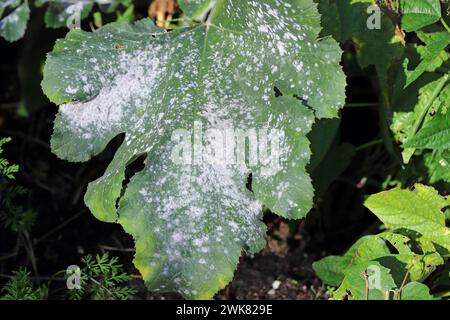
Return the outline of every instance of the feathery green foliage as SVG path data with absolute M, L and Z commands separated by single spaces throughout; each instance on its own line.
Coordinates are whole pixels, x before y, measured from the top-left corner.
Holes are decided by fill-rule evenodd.
M 133 295 L 137 293 L 136 289 L 127 286 L 127 284 L 131 279 L 130 275 L 123 271 L 122 265 L 118 263 L 118 257 L 110 257 L 108 253 L 94 256 L 88 255 L 82 258 L 82 264 L 80 276 L 80 289 L 75 289 L 69 290 L 69 298 L 73 300 L 89 299 L 96 300 L 128 300 Z
M 17 271 L 13 271 L 13 275 L 11 278 L 0 291 L 0 300 L 39 300 L 46 299 L 47 295 L 47 287 L 43 286 L 36 288 L 33 285 L 29 277 L 30 273 L 24 268 L 22 268 Z

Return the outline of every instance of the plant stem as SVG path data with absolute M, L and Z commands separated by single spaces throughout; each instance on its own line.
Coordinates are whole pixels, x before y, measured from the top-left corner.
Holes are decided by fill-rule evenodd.
M 441 18 L 440 21 L 444 27 L 447 31 L 448 32 L 450 33 L 450 28 L 448 24 L 447 24 L 443 18 Z
M 377 139 L 361 145 L 357 147 L 356 147 L 355 151 L 361 151 L 371 147 L 375 145 L 378 145 L 383 143 L 384 142 L 383 139 Z
M 369 284 L 367 274 L 364 272 L 361 273 L 361 274 L 365 281 L 365 300 L 369 300 Z
M 410 272 L 411 271 L 407 270 L 404 277 L 400 287 L 398 291 L 399 297 L 401 293 L 401 292 L 403 289 L 403 288 L 405 285 Z
M 35 240 L 33 244 L 36 245 L 38 244 L 49 237 L 50 236 L 64 227 L 73 221 L 78 218 L 88 210 L 86 209 L 84 209 L 82 210 L 73 216 L 66 220 L 62 223 L 56 227 L 39 238 Z
M 347 108 L 351 108 L 374 107 L 378 106 L 379 104 L 375 102 L 369 102 L 365 103 L 350 103 L 345 105 L 344 107 Z

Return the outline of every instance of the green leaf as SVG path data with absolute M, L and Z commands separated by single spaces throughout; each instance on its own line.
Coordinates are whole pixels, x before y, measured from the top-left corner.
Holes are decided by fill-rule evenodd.
M 384 232 L 374 236 L 366 236 L 360 239 L 342 256 L 328 256 L 312 264 L 313 268 L 322 281 L 328 285 L 335 286 L 339 286 L 342 282 L 352 266 L 364 263 L 372 262 L 376 262 L 389 269 L 396 283 L 400 285 L 408 272 L 412 281 L 423 281 L 435 270 L 437 266 L 442 265 L 444 261 L 440 254 L 436 252 L 436 248 L 430 243 L 423 239 L 417 239 L 417 242 L 413 244 L 410 238 L 402 234 L 390 232 Z M 391 253 L 385 241 L 390 243 L 399 253 Z M 424 254 L 416 254 L 410 247 L 414 245 L 420 249 Z
M 440 113 L 438 113 L 416 134 L 409 140 L 405 143 L 404 147 L 407 148 L 435 149 L 437 150 L 442 149 L 440 150 L 450 149 L 450 112 L 447 112 L 443 115 Z
M 401 300 L 434 300 L 434 297 L 429 293 L 430 289 L 424 284 L 417 282 L 409 282 L 402 288 L 401 293 Z
M 396 81 L 391 99 L 394 110 L 391 127 L 395 140 L 402 144 L 406 144 L 408 140 L 414 139 L 415 134 L 419 132 L 422 127 L 426 127 L 428 122 L 433 120 L 437 114 L 442 114 L 448 112 L 447 102 L 450 98 L 450 87 L 447 74 L 440 74 L 434 68 L 440 67 L 443 62 L 438 58 L 430 67 L 430 71 L 422 75 L 413 83 L 405 89 L 404 88 L 408 74 L 407 67 L 410 60 L 406 59 L 404 64 L 399 68 Z M 445 150 L 436 150 L 430 151 L 422 149 L 416 153 L 423 156 L 425 169 L 422 175 L 428 173 L 430 183 L 434 183 L 438 181 L 445 181 L 450 182 L 450 172 L 448 168 L 450 157 Z M 405 148 L 402 153 L 403 159 L 405 163 L 409 163 L 417 148 Z M 420 52 L 417 47 L 408 47 L 415 50 L 408 56 L 414 61 L 413 64 L 417 64 L 415 56 L 419 56 Z M 444 61 L 448 59 L 448 53 L 445 53 Z M 425 39 L 426 37 L 422 34 L 421 38 Z
M 344 103 L 345 78 L 339 65 L 341 50 L 332 38 L 318 39 L 321 19 L 312 0 L 264 1 L 218 0 L 206 24 L 167 33 L 155 27 L 148 19 L 132 25 L 116 23 L 108 25 L 93 33 L 73 29 L 65 39 L 57 42 L 45 65 L 42 87 L 51 100 L 62 105 L 55 122 L 52 149 L 59 157 L 73 161 L 85 161 L 102 151 L 110 140 L 122 132 L 126 138 L 103 176 L 89 185 L 85 201 L 95 216 L 104 221 L 118 221 L 136 240 L 135 263 L 150 289 L 178 291 L 188 298 L 209 298 L 231 280 L 243 248 L 252 253 L 264 248 L 265 225 L 261 222 L 263 205 L 286 218 L 303 218 L 311 207 L 313 194 L 310 179 L 305 170 L 310 154 L 307 135 L 315 118 L 335 117 Z M 246 166 L 241 163 L 230 165 L 209 163 L 196 158 L 190 164 L 173 162 L 172 152 L 179 142 L 173 139 L 173 133 L 183 129 L 188 133 L 187 146 L 194 140 L 206 144 L 190 134 L 200 126 L 204 129 L 230 129 L 279 130 L 282 134 L 280 169 L 273 171 L 264 161 Z M 147 156 L 144 169 L 133 176 L 124 191 L 122 187 L 127 165 L 143 154 Z M 246 187 L 250 172 L 252 176 L 252 193 Z M 282 96 L 275 96 L 274 86 L 281 90 Z
M 21 3 L 21 0 L 7 0 L 9 1 L 4 1 L 1 3 L 0 4 L 0 18 L 1 18 L 5 10 L 10 9 L 10 10 L 13 9 L 17 8 Z
M 338 135 L 339 128 L 341 123 L 340 119 L 322 119 L 314 124 L 312 130 L 308 135 L 308 139 L 310 140 L 311 144 L 311 151 L 312 153 L 310 162 L 308 166 L 308 171 L 312 173 L 321 162 L 324 158 L 332 146 L 333 143 Z
M 351 160 L 355 153 L 355 147 L 348 143 L 343 143 L 345 144 L 338 145 L 334 147 L 329 151 L 324 159 L 315 170 L 311 172 L 311 176 L 313 180 L 313 185 L 317 196 L 322 196 L 327 190 L 330 185 L 334 181 L 347 169 L 351 162 Z
M 403 29 L 408 32 L 412 32 L 434 23 L 441 18 L 441 5 L 439 0 L 401 0 L 400 3 L 402 16 L 401 20 L 401 24 Z
M 424 155 L 425 164 L 428 169 L 430 177 L 430 182 L 434 183 L 441 180 L 450 183 L 450 150 L 438 150 Z
M 380 15 L 381 21 L 380 29 L 369 29 L 367 25 L 370 15 L 367 9 L 374 4 L 374 0 L 342 0 L 338 1 L 328 0 L 321 0 L 319 3 L 319 8 L 322 15 L 322 22 L 324 26 L 323 35 L 332 35 L 338 42 L 344 42 L 351 40 L 355 45 L 357 52 L 358 61 L 361 68 L 366 68 L 372 65 L 376 67 L 377 71 L 383 82 L 387 76 L 387 72 L 389 68 L 394 62 L 402 57 L 404 46 L 400 38 L 395 35 L 395 27 L 389 18 L 385 14 Z
M 416 185 L 415 192 L 397 189 L 369 197 L 366 204 L 384 223 L 395 231 L 386 231 L 376 235 L 362 237 L 342 256 L 329 256 L 313 264 L 313 268 L 325 284 L 339 287 L 333 294 L 332 299 L 385 299 L 387 291 L 404 283 L 406 275 L 411 281 L 423 281 L 440 266 L 444 264 L 444 258 L 448 253 L 449 230 L 445 227 L 445 217 L 441 210 L 449 205 L 449 201 L 440 195 L 432 188 L 421 185 Z M 371 277 L 366 271 L 370 266 L 375 266 L 377 273 L 377 278 Z M 412 194 L 419 199 L 412 198 L 409 194 L 392 195 L 399 190 Z M 378 286 L 373 290 L 373 286 L 368 286 L 373 280 L 377 280 Z M 408 203 L 410 207 L 415 207 L 416 212 L 410 212 L 409 207 L 404 203 Z M 402 210 L 408 210 L 405 218 Z M 439 243 L 439 247 L 435 246 L 433 242 Z M 416 254 L 412 248 L 420 252 Z
M 446 32 L 436 32 L 430 36 L 425 48 L 421 54 L 422 60 L 418 66 L 412 72 L 408 74 L 407 80 L 405 86 L 406 87 L 415 81 L 434 64 L 436 59 L 441 53 L 445 49 L 450 45 L 450 33 Z
M 126 22 L 130 23 L 134 21 L 135 19 L 135 10 L 134 5 L 130 5 L 123 13 L 118 12 L 116 13 L 117 17 L 116 21 L 119 22 Z
M 68 0 L 61 0 L 59 1 L 49 1 L 48 7 L 46 12 L 45 19 L 46 26 L 50 28 L 57 28 L 64 27 L 68 26 L 68 24 L 76 22 L 76 19 L 83 19 L 87 17 L 91 11 L 94 5 L 95 1 L 85 1 L 75 2 Z
M 355 265 L 349 268 L 339 288 L 333 293 L 332 300 L 342 300 L 345 296 L 350 300 L 382 300 L 384 297 L 384 292 L 396 287 L 396 285 L 390 273 L 390 270 L 382 266 L 377 262 L 371 261 L 366 262 Z M 368 277 L 367 282 L 363 274 L 364 274 Z
M 348 256 L 328 256 L 318 261 L 313 263 L 313 268 L 316 273 L 319 277 L 326 285 L 335 286 L 339 286 L 343 280 L 345 276 L 345 269 L 350 265 L 352 257 Z
M 447 74 L 440 76 L 436 74 L 427 74 L 422 77 L 421 80 L 416 82 L 401 93 L 392 103 L 395 107 L 395 111 L 392 120 L 391 129 L 396 140 L 405 144 L 408 140 L 413 138 L 420 128 L 433 118 L 432 114 L 439 112 L 442 106 L 445 106 L 447 100 L 450 95 L 450 87 Z M 414 148 L 406 148 L 402 153 L 404 162 L 408 164 L 416 149 Z
M 43 13 L 32 17 L 28 24 L 27 29 L 17 54 L 18 61 L 17 72 L 20 82 L 20 99 L 17 111 L 19 116 L 26 117 L 40 109 L 49 105 L 49 101 L 42 91 L 40 84 L 42 80 L 42 67 L 48 52 L 52 50 L 56 36 L 54 31 L 43 27 L 42 19 Z M 50 41 L 44 41 L 41 39 L 47 39 Z
M 409 271 L 410 278 L 415 281 L 422 281 L 434 271 L 435 271 L 437 266 L 442 265 L 444 261 L 433 245 L 422 238 L 417 239 L 413 242 L 409 237 L 402 234 L 391 232 L 384 232 L 376 236 L 389 242 L 398 252 L 398 254 L 391 254 L 383 256 L 373 257 L 370 258 L 379 261 L 386 267 L 389 267 L 394 275 L 399 284 L 403 281 L 404 275 Z M 423 254 L 418 254 L 412 251 L 411 247 L 415 246 L 420 249 Z
M 343 256 L 329 256 L 313 263 L 313 269 L 325 284 L 338 287 L 345 277 L 348 268 L 355 264 L 363 263 L 389 254 L 389 251 L 385 244 L 378 239 L 372 236 L 361 237 Z
M 203 14 L 205 13 L 215 4 L 216 0 L 178 0 L 179 4 L 182 10 L 184 15 L 195 20 L 200 19 Z
M 376 194 L 371 196 L 366 200 L 365 205 L 368 208 L 390 229 L 396 229 L 405 228 L 420 233 L 424 238 L 445 248 L 450 251 L 450 230 L 446 227 L 444 214 L 441 210 L 448 205 L 447 200 L 439 195 L 433 188 L 418 184 L 413 191 L 408 190 L 394 189 Z
M 30 15 L 30 11 L 27 1 L 15 9 L 9 14 L 0 20 L 0 36 L 6 39 L 7 41 L 12 42 L 16 41 L 23 37 Z
M 64 27 L 75 22 L 79 19 L 81 20 L 87 18 L 96 4 L 97 4 L 101 11 L 111 13 L 121 4 L 127 8 L 133 5 L 131 0 L 110 0 L 106 1 L 102 0 L 86 0 L 82 1 L 64 0 L 37 0 L 35 5 L 39 7 L 48 3 L 48 6 L 45 17 L 45 21 L 48 28 L 57 28 Z

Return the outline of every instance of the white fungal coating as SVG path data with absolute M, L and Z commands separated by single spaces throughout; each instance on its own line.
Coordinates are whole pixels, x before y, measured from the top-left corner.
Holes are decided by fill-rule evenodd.
M 265 227 L 261 220 L 263 203 L 284 216 L 295 217 L 306 214 L 312 199 L 312 187 L 305 170 L 310 152 L 306 135 L 310 130 L 315 117 L 333 116 L 343 102 L 343 87 L 332 75 L 342 75 L 338 63 L 340 52 L 337 46 L 323 45 L 316 40 L 320 27 L 320 19 L 312 0 L 220 0 L 207 23 L 193 28 L 170 32 L 146 33 L 136 27 L 123 27 L 70 40 L 60 46 L 67 60 L 52 57 L 54 65 L 74 63 L 85 66 L 87 73 L 71 73 L 66 70 L 54 71 L 62 82 L 59 94 L 80 100 L 62 105 L 55 127 L 54 145 L 62 157 L 83 159 L 101 151 L 109 140 L 120 133 L 125 133 L 125 140 L 104 176 L 91 185 L 89 197 L 95 197 L 96 203 L 114 203 L 119 195 L 114 187 L 122 181 L 125 168 L 130 159 L 143 153 L 147 154 L 145 168 L 131 179 L 119 207 L 119 221 L 136 240 L 137 247 L 136 262 L 146 270 L 143 275 L 153 289 L 177 290 L 189 297 L 197 297 L 209 282 L 213 288 L 220 287 L 221 275 L 231 276 L 243 248 L 253 252 L 260 250 L 264 244 Z M 276 129 L 281 132 L 279 149 L 280 167 L 271 171 L 262 170 L 273 164 L 265 157 L 256 165 L 197 162 L 177 164 L 170 159 L 175 143 L 170 137 L 175 130 L 184 129 L 194 131 L 195 123 L 200 123 L 203 129 L 267 131 L 269 141 Z M 246 188 L 250 172 L 253 176 L 254 194 Z M 275 86 L 284 94 L 282 98 L 275 97 Z M 98 211 L 93 213 L 104 219 L 107 213 Z M 71 148 L 75 141 L 85 148 Z M 269 148 L 266 140 L 263 150 Z

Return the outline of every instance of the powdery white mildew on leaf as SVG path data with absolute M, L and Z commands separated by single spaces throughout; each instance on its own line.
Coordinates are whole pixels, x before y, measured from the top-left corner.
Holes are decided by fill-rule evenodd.
M 189 298 L 209 298 L 231 280 L 243 248 L 251 254 L 260 251 L 265 245 L 265 226 L 262 222 L 262 205 L 280 215 L 289 218 L 303 218 L 312 206 L 313 189 L 305 167 L 310 158 L 309 143 L 305 135 L 310 131 L 315 118 L 334 117 L 344 102 L 345 79 L 339 63 L 341 52 L 336 42 L 329 38 L 318 40 L 320 17 L 312 0 L 266 0 L 262 1 L 218 0 L 207 22 L 194 27 L 167 32 L 155 27 L 151 21 L 143 20 L 134 24 L 110 24 L 93 33 L 73 29 L 64 40 L 58 41 L 45 66 L 43 88 L 49 98 L 61 106 L 55 122 L 52 149 L 59 157 L 72 161 L 86 161 L 103 150 L 109 141 L 123 132 L 126 138 L 103 176 L 89 185 L 85 200 L 94 215 L 101 220 L 120 223 L 136 242 L 135 264 L 151 290 L 177 291 Z M 264 165 L 227 165 L 222 163 L 194 162 L 190 164 L 176 164 L 170 156 L 177 142 L 172 140 L 172 133 L 178 129 L 193 130 L 198 124 L 204 129 L 277 130 L 281 132 L 279 169 L 268 174 Z M 147 155 L 144 169 L 134 175 L 121 196 L 126 166 L 142 154 Z M 252 177 L 252 193 L 246 186 L 250 173 Z M 275 87 L 283 94 L 276 98 Z
M 12 42 L 16 41 L 23 37 L 27 26 L 27 23 L 30 17 L 30 11 L 27 1 L 19 6 L 20 2 L 16 1 L 8 1 L 0 5 L 0 36 L 6 39 L 7 41 Z M 9 7 L 16 8 L 6 16 L 2 17 L 3 11 Z

